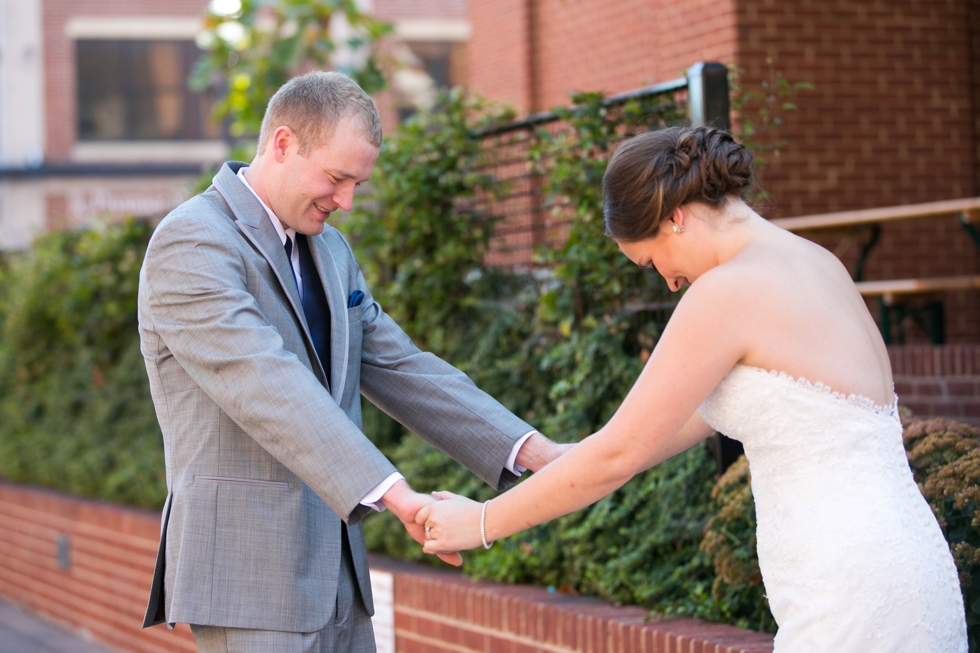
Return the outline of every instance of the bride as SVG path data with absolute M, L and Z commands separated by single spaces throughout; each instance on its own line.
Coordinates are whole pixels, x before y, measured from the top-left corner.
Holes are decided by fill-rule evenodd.
M 959 653 L 968 650 L 964 610 L 956 569 L 938 523 L 915 485 L 905 455 L 887 351 L 871 316 L 844 267 L 833 254 L 764 220 L 743 201 L 752 188 L 751 153 L 724 132 L 706 128 L 672 128 L 640 135 L 624 143 L 612 157 L 603 181 L 607 232 L 634 264 L 659 271 L 674 292 L 689 285 L 638 380 L 607 425 L 519 486 L 482 505 L 447 492 L 435 493 L 442 500 L 418 512 L 417 522 L 426 526 L 428 554 L 475 548 L 587 506 L 625 484 L 634 475 L 694 445 L 716 430 L 741 441 L 750 465 L 757 512 L 757 550 L 769 604 L 779 628 L 775 640 L 776 653 L 901 651 Z

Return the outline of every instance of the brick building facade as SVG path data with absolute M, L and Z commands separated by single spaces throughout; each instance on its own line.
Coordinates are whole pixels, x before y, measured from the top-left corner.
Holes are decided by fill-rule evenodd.
M 208 120 L 211 104 L 185 90 L 191 62 L 201 54 L 195 44 L 209 0 L 174 0 L 165 4 L 148 0 L 21 0 L 0 5 L 0 250 L 22 249 L 45 230 L 86 225 L 105 218 L 161 216 L 186 198 L 190 185 L 204 169 L 225 159 L 230 145 L 220 126 Z M 394 25 L 393 35 L 386 39 L 387 54 L 408 65 L 393 80 L 392 89 L 377 98 L 387 128 L 398 120 L 398 102 L 417 100 L 418 86 L 462 83 L 465 72 L 464 44 L 470 33 L 466 0 L 375 0 L 366 7 L 378 18 Z M 102 73 L 116 75 L 122 82 L 108 94 L 97 87 Z

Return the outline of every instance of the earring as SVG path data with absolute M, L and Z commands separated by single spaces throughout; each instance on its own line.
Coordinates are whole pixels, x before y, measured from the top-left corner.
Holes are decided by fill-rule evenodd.
M 676 223 L 672 225 L 672 229 L 675 234 L 679 234 L 682 233 L 682 230 Z

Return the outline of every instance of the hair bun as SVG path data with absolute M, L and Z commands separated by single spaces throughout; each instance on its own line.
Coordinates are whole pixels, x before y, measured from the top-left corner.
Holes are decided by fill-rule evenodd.
M 673 127 L 639 135 L 623 143 L 611 159 L 603 180 L 607 232 L 614 238 L 627 242 L 642 240 L 656 235 L 663 220 L 669 218 L 677 207 L 692 202 L 700 202 L 716 208 L 723 206 L 729 196 L 748 200 L 753 187 L 752 152 L 737 142 L 728 132 L 708 127 Z

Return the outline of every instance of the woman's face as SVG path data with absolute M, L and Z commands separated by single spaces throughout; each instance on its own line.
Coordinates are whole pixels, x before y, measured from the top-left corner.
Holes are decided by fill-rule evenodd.
M 665 220 L 661 223 L 657 236 L 634 242 L 617 242 L 622 252 L 633 262 L 641 268 L 654 268 L 663 276 L 671 290 L 676 292 L 686 285 L 691 285 L 692 275 L 686 264 L 688 257 L 684 255 L 681 239 L 685 234 L 673 232 L 674 220 Z

